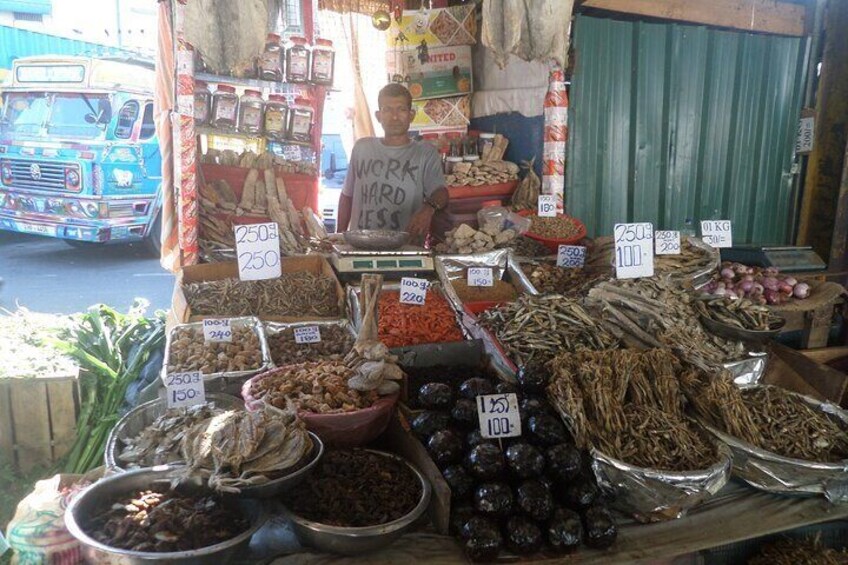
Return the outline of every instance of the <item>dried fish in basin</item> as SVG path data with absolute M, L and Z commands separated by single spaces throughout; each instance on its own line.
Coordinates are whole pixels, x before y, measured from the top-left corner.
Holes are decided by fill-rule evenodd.
M 699 299 L 693 303 L 701 315 L 720 323 L 751 331 L 768 331 L 781 323 L 782 319 L 775 315 L 770 308 L 757 304 L 750 300 L 716 296 Z
M 233 278 L 183 284 L 183 290 L 192 313 L 196 315 L 223 316 L 247 316 L 251 315 L 272 316 L 297 316 L 336 317 L 340 315 L 336 281 L 331 277 L 318 275 L 308 272 L 282 273 L 281 278 L 253 281 L 243 281 Z
M 516 301 L 483 312 L 480 316 L 480 324 L 493 333 L 516 365 L 523 366 L 531 362 L 545 362 L 563 351 L 600 350 L 618 347 L 620 341 L 603 326 L 598 318 L 588 313 L 579 301 L 558 295 L 533 296 L 523 295 Z

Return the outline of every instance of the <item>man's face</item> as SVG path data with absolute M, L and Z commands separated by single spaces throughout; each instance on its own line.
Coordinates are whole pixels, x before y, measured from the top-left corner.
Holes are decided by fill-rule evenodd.
M 379 101 L 380 107 L 375 113 L 376 118 L 382 126 L 386 136 L 397 136 L 407 134 L 414 114 L 406 98 L 402 96 L 400 97 L 384 97 Z

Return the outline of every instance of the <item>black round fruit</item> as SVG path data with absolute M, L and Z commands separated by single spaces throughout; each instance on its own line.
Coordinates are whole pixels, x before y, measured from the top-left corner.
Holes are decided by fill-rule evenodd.
M 512 513 L 514 502 L 512 490 L 507 484 L 498 482 L 492 482 L 479 485 L 475 492 L 475 510 L 486 515 L 497 517 L 504 517 L 508 516 Z
M 462 504 L 460 505 L 451 503 L 451 506 L 449 522 L 449 533 L 455 536 L 459 536 L 466 522 L 475 515 L 473 506 L 469 504 Z
M 558 416 L 550 414 L 540 414 L 529 417 L 527 424 L 533 442 L 542 445 L 548 446 L 569 441 L 569 435 L 563 423 Z
M 519 509 L 530 518 L 535 521 L 539 522 L 547 520 L 552 514 L 554 507 L 554 501 L 550 490 L 538 480 L 528 480 L 519 485 L 516 491 L 516 502 Z
M 490 562 L 496 559 L 502 548 L 503 544 L 502 538 L 500 534 L 497 530 L 492 531 L 486 530 L 477 535 L 466 540 L 464 547 L 465 554 L 472 562 Z
M 475 482 L 462 465 L 450 465 L 441 472 L 451 490 L 452 499 L 457 500 L 462 500 L 470 497 L 473 493 Z
M 431 409 L 442 410 L 448 409 L 451 406 L 453 397 L 451 389 L 449 385 L 441 383 L 428 383 L 421 386 L 418 392 L 418 398 L 419 402 L 423 407 Z
M 548 543 L 554 551 L 562 553 L 574 551 L 578 548 L 582 541 L 583 533 L 583 529 L 580 515 L 572 510 L 561 508 L 557 508 L 553 513 L 548 525 L 546 534 Z
M 446 412 L 428 411 L 423 411 L 414 417 L 411 423 L 411 427 L 419 438 L 425 441 L 434 433 L 448 428 L 450 424 L 450 417 Z
M 486 444 L 497 445 L 497 441 L 489 438 L 484 438 L 478 429 L 469 432 L 466 436 L 465 441 L 466 448 L 470 450 L 479 445 Z
M 454 421 L 461 426 L 468 428 L 469 427 L 474 427 L 478 425 L 477 405 L 474 401 L 463 398 L 457 400 L 451 411 L 451 416 Z
M 540 550 L 542 543 L 542 533 L 539 527 L 529 519 L 523 516 L 512 516 L 506 521 L 505 530 L 506 544 L 509 549 L 517 554 L 524 555 L 535 553 Z
M 471 474 L 482 480 L 501 479 L 505 468 L 504 454 L 498 446 L 491 444 L 482 444 L 475 447 L 468 453 L 465 463 Z
M 587 508 L 584 513 L 583 517 L 586 545 L 596 549 L 605 549 L 611 546 L 615 541 L 617 537 L 617 527 L 609 511 L 605 506 L 599 505 L 594 505 Z
M 545 465 L 545 458 L 539 449 L 527 443 L 517 443 L 508 447 L 505 454 L 507 466 L 510 472 L 515 476 L 523 479 L 537 477 L 542 473 Z
M 498 523 L 493 519 L 488 517 L 474 514 L 462 526 L 460 530 L 460 535 L 461 539 L 466 540 L 476 535 L 478 535 L 486 531 L 498 532 Z
M 579 479 L 570 483 L 563 489 L 558 491 L 561 497 L 560 501 L 569 508 L 576 510 L 581 510 L 593 504 L 598 497 L 599 491 L 596 485 L 589 480 L 583 479 Z
M 464 398 L 470 400 L 475 401 L 477 396 L 482 395 L 494 394 L 495 388 L 491 381 L 478 377 L 465 380 L 459 387 L 459 394 Z
M 458 435 L 452 431 L 448 430 L 441 430 L 434 433 L 428 441 L 427 445 L 429 453 L 435 462 L 441 467 L 457 462 L 461 459 L 463 451 L 462 441 Z
M 526 421 L 531 416 L 543 414 L 555 414 L 554 409 L 546 399 L 536 396 L 526 396 L 519 402 L 519 410 L 522 422 Z
M 540 362 L 532 361 L 519 368 L 517 379 L 520 389 L 526 394 L 544 394 L 549 380 L 549 376 L 548 371 L 544 364 Z
M 549 447 L 546 451 L 546 473 L 549 477 L 562 484 L 568 483 L 578 477 L 582 468 L 582 457 L 580 452 L 575 446 L 568 443 L 562 443 Z

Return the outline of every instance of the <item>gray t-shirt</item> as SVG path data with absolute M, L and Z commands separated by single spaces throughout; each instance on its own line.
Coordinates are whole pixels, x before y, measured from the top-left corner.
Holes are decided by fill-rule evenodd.
M 406 145 L 397 147 L 384 145 L 379 138 L 362 138 L 353 147 L 342 193 L 352 198 L 352 211 L 349 229 L 384 229 L 401 231 L 406 229 L 413 214 L 422 206 L 424 197 L 428 197 L 439 188 L 445 186 L 440 155 L 433 146 L 425 142 L 413 141 Z

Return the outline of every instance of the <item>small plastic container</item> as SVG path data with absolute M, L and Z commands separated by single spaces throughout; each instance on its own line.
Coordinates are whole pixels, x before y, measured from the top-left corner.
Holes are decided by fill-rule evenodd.
M 194 115 L 195 125 L 199 125 L 204 126 L 209 124 L 211 113 L 211 93 L 206 82 L 202 81 L 195 81 L 194 90 Z
M 264 51 L 260 56 L 257 62 L 257 74 L 259 79 L 277 82 L 282 82 L 284 77 L 283 70 L 283 53 L 279 35 L 274 33 L 269 33 L 267 37 Z
M 265 104 L 264 123 L 264 131 L 267 138 L 274 140 L 281 141 L 286 138 L 288 117 L 288 107 L 285 97 L 279 94 L 270 94 L 269 101 Z
M 240 97 L 238 127 L 238 132 L 246 134 L 259 134 L 262 132 L 264 117 L 264 109 L 265 103 L 259 91 L 251 90 L 245 90 L 244 94 Z
M 219 84 L 212 96 L 212 104 L 211 125 L 215 128 L 224 131 L 235 131 L 237 122 L 239 99 L 235 92 L 235 88 L 229 85 Z
M 285 70 L 286 82 L 291 83 L 309 83 L 310 74 L 311 50 L 306 39 L 302 37 L 292 37 L 285 51 Z
M 478 140 L 478 152 L 482 159 L 488 155 L 494 146 L 494 144 L 496 134 L 492 133 L 480 133 Z
M 445 165 L 444 169 L 445 174 L 453 174 L 456 164 L 464 162 L 462 156 L 449 156 L 445 158 Z
M 289 115 L 287 139 L 294 141 L 305 143 L 310 143 L 312 140 L 312 127 L 314 111 L 308 98 L 298 97 L 295 101 L 294 105 L 289 108 Z
M 335 50 L 334 52 L 332 41 L 328 39 L 318 38 L 312 48 L 310 81 L 315 85 L 328 86 L 332 86 L 334 77 L 334 68 Z

